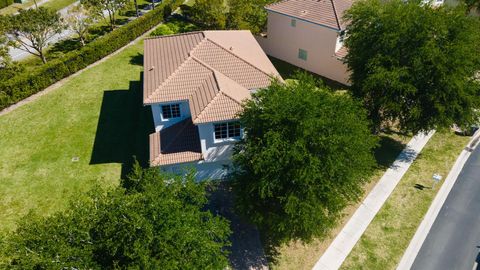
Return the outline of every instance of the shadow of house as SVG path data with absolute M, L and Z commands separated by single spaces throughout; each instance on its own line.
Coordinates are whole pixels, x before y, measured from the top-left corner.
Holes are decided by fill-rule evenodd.
M 128 90 L 108 90 L 104 92 L 100 114 L 98 122 L 90 164 L 121 163 L 122 167 L 121 176 L 123 180 L 130 171 L 135 157 L 142 166 L 148 166 L 149 156 L 149 148 L 148 135 L 153 132 L 153 121 L 150 107 L 144 107 L 142 100 L 142 81 L 131 81 Z

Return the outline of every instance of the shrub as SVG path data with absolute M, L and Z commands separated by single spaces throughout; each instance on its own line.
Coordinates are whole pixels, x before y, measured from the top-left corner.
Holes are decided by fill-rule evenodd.
M 13 4 L 14 1 L 12 0 L 0 0 L 0 8 L 3 8 L 8 6 L 12 4 Z
M 200 28 L 196 25 L 192 23 L 180 20 L 173 20 L 171 21 L 163 24 L 156 28 L 150 35 L 153 36 L 158 36 L 169 35 L 194 31 L 200 30 Z
M 89 197 L 74 200 L 66 211 L 47 217 L 30 214 L 23 219 L 16 231 L 7 236 L 3 244 L 0 238 L 0 253 L 6 260 L 4 266 L 0 260 L 0 268 L 5 269 L 224 269 L 229 265 L 227 260 L 230 230 L 228 221 L 222 217 L 214 215 L 204 207 L 208 201 L 206 190 L 206 182 L 196 183 L 193 172 L 184 177 L 164 175 L 157 168 L 141 169 L 135 164 L 135 173 L 130 176 L 141 188 L 124 189 L 119 187 L 108 192 L 97 188 L 91 191 Z
M 49 86 L 58 81 L 69 76 L 119 49 L 143 34 L 163 21 L 163 7 L 167 4 L 166 1 L 155 9 L 141 17 L 103 36 L 98 38 L 77 51 L 73 51 L 64 55 L 63 57 L 53 60 L 29 73 L 19 73 L 8 80 L 0 82 L 0 92 L 3 96 L 0 100 L 0 110 L 5 108 L 44 89 Z M 181 0 L 172 0 L 171 4 L 173 9 L 179 6 Z

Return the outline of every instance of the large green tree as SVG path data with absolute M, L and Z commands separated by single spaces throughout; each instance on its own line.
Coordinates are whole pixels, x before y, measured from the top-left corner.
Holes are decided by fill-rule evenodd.
M 126 8 L 130 0 L 80 0 L 81 4 L 83 5 L 93 13 L 106 19 L 110 26 L 111 30 L 113 30 L 116 24 L 116 16 L 117 12 Z
M 421 5 L 416 1 L 388 0 L 367 0 L 358 2 L 346 13 L 346 18 L 349 22 L 347 29 L 348 36 L 345 43 L 349 51 L 346 61 L 350 70 L 353 95 L 362 99 L 377 129 L 383 124 L 396 124 L 403 131 L 417 132 L 436 128 L 449 127 L 453 124 L 465 126 L 475 121 L 479 98 L 479 82 L 474 78 L 480 67 L 480 29 L 478 20 L 465 15 L 463 8 L 454 9 L 442 6 L 434 8 L 429 5 Z
M 8 22 L 6 31 L 9 35 L 11 45 L 40 58 L 44 64 L 47 62 L 44 50 L 55 35 L 61 32 L 64 27 L 60 15 L 55 12 L 55 11 L 42 7 L 34 9 L 20 10 L 18 15 L 11 15 L 7 17 Z
M 22 222 L 14 233 L 6 238 L 2 250 L 10 261 L 6 268 L 17 269 L 224 269 L 228 264 L 225 247 L 229 245 L 228 239 L 230 232 L 228 222 L 203 209 L 207 201 L 204 183 L 195 183 L 193 174 L 182 177 L 160 175 L 158 168 L 142 170 L 137 166 L 134 172 L 126 182 L 128 189 L 118 188 L 108 192 L 100 190 L 93 191 L 88 198 L 74 201 L 67 210 L 49 217 L 29 216 Z
M 233 174 L 237 205 L 240 213 L 249 218 L 276 241 L 280 242 L 292 239 L 310 240 L 313 236 L 321 236 L 334 225 L 342 209 L 350 202 L 358 199 L 362 192 L 360 187 L 367 180 L 366 176 L 374 164 L 372 150 L 376 144 L 376 138 L 371 134 L 365 111 L 361 105 L 346 93 L 336 93 L 320 85 L 309 75 L 298 75 L 297 81 L 285 84 L 274 82 L 270 87 L 258 91 L 245 105 L 240 117 L 241 123 L 245 129 L 246 138 L 237 144 L 234 153 L 234 170 Z
M 259 33 L 263 31 L 265 27 L 267 19 L 267 13 L 264 6 L 276 0 L 229 0 L 229 10 L 227 16 L 227 28 L 232 29 L 244 29 L 252 31 L 255 34 Z
M 216 29 L 224 29 L 226 25 L 226 6 L 224 0 L 196 0 L 195 2 L 189 11 L 189 14 L 194 21 L 203 25 L 204 27 Z

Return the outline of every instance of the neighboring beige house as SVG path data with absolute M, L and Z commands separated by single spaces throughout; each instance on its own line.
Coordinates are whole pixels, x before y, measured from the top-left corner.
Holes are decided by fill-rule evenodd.
M 145 39 L 144 47 L 144 105 L 151 106 L 156 132 L 150 135 L 150 166 L 159 166 L 166 171 L 179 173 L 187 167 L 196 167 L 198 179 L 210 178 L 217 179 L 224 177 L 227 171 L 234 143 L 243 136 L 243 130 L 237 119 L 237 114 L 242 110 L 241 103 L 250 97 L 251 91 L 269 86 L 273 76 L 281 79 L 278 73 L 249 31 L 204 31 Z
M 343 44 L 343 40 L 345 33 L 345 23 L 342 19 L 343 14 L 352 4 L 352 0 L 284 0 L 266 7 L 268 14 L 267 36 L 258 38 L 259 43 L 267 54 L 332 80 L 347 84 L 349 75 L 346 66 L 342 60 L 348 54 Z

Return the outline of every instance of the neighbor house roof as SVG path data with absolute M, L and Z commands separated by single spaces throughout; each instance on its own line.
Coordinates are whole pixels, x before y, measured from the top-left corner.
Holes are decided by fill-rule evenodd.
M 144 68 L 144 104 L 150 104 L 184 100 L 188 101 L 193 124 L 226 120 L 234 118 L 241 108 L 242 101 L 250 97 L 250 90 L 267 87 L 271 81 L 272 77 L 280 77 L 278 73 L 260 47 L 250 32 L 243 31 L 207 31 L 145 39 Z
M 267 10 L 279 13 L 306 21 L 325 26 L 339 31 L 345 29 L 346 24 L 342 17 L 345 11 L 350 8 L 353 2 L 352 0 L 285 0 L 266 6 Z

